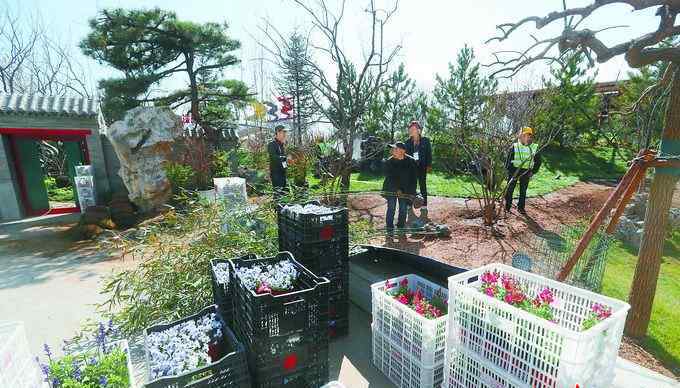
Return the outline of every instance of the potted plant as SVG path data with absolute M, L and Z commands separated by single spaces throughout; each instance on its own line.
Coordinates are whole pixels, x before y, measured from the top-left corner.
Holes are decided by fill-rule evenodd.
M 115 332 L 111 320 L 108 325 L 100 324 L 95 339 L 95 346 L 83 352 L 72 352 L 65 350 L 65 356 L 56 359 L 47 343 L 43 346 L 46 359 L 44 363 L 36 357 L 45 380 L 51 388 L 63 387 L 76 388 L 93 388 L 97 387 L 118 388 L 136 387 L 133 375 L 133 371 L 128 344 L 127 340 L 111 341 L 111 337 Z

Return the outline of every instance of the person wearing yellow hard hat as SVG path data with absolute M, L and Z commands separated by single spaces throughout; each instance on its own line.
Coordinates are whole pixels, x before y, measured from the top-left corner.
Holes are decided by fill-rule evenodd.
M 537 173 L 540 168 L 542 162 L 540 154 L 538 150 L 538 146 L 534 141 L 534 130 L 530 127 L 523 127 L 519 133 L 518 140 L 510 147 L 506 161 L 506 168 L 509 174 L 508 183 L 505 196 L 505 208 L 508 213 L 511 209 L 514 191 L 517 183 L 519 181 L 520 190 L 517 208 L 520 213 L 526 214 L 525 206 L 526 200 L 526 195 L 530 179 Z

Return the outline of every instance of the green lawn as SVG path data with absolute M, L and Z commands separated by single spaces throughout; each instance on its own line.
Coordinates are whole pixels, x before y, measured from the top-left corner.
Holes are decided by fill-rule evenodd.
M 652 316 L 647 337 L 643 341 L 643 346 L 671 369 L 676 375 L 680 375 L 680 248 L 680 231 L 675 231 L 671 237 L 666 242 L 663 260 L 653 307 Z M 604 277 L 602 293 L 621 300 L 627 300 L 637 261 L 637 250 L 616 241 L 614 246 L 609 252 L 607 265 Z
M 544 163 L 538 174 L 533 178 L 528 191 L 528 196 L 540 196 L 572 185 L 578 182 L 593 179 L 619 179 L 625 172 L 625 161 L 619 160 L 611 161 L 607 150 L 600 150 L 584 149 L 576 151 L 552 148 L 544 151 Z M 450 197 L 473 197 L 473 189 L 474 179 L 463 175 L 452 175 L 439 171 L 434 171 L 428 178 L 428 192 L 432 195 Z M 382 187 L 383 177 L 355 172 L 351 177 L 350 186 L 350 191 L 379 191 Z M 310 176 L 309 183 L 313 186 L 317 184 L 318 180 Z

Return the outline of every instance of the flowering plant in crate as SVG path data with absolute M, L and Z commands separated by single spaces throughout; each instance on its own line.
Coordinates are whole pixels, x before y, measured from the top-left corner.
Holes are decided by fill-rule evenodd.
M 395 289 L 396 284 L 390 282 L 389 278 L 385 283 L 385 292 L 389 293 L 395 299 L 402 304 L 408 306 L 419 314 L 429 319 L 435 319 L 447 314 L 447 302 L 444 293 L 439 290 L 435 291 L 431 299 L 425 297 L 421 288 L 418 288 L 415 292 L 410 290 L 408 286 L 408 278 L 404 277 L 399 283 L 397 288 Z
M 217 361 L 222 357 L 219 348 L 223 335 L 221 322 L 215 313 L 211 313 L 194 320 L 190 320 L 168 328 L 162 331 L 148 334 L 146 347 L 149 357 L 150 378 L 155 379 L 162 377 L 178 375 L 188 372 Z
M 298 276 L 298 272 L 293 263 L 289 260 L 283 260 L 277 263 L 264 266 L 256 265 L 249 267 L 240 267 L 235 271 L 245 286 L 259 294 L 273 293 L 274 294 L 281 294 L 293 290 L 296 281 Z
M 116 331 L 111 321 L 107 325 L 100 323 L 95 340 L 97 346 L 84 352 L 73 352 L 68 350 L 65 342 L 64 351 L 65 355 L 61 358 L 54 357 L 52 350 L 46 343 L 43 347 L 47 362 L 43 363 L 36 357 L 45 380 L 51 388 L 63 387 L 74 388 L 93 388 L 97 387 L 118 388 L 129 388 L 133 383 L 131 372 L 131 363 L 127 341 L 111 341 L 110 338 Z
M 626 303 L 501 264 L 491 264 L 449 278 L 449 310 L 448 347 L 476 359 L 485 367 L 494 367 L 504 386 L 537 386 L 571 388 L 577 385 L 597 388 L 610 386 L 628 308 Z

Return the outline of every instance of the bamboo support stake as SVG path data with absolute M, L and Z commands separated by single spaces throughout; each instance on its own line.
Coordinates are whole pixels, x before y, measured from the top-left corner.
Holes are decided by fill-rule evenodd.
M 590 242 L 595 233 L 606 217 L 609 215 L 610 211 L 627 189 L 642 167 L 640 163 L 636 160 L 626 173 L 620 182 L 591 222 L 590 226 L 579 242 L 575 250 L 559 272 L 556 277 L 558 281 L 564 281 L 571 272 Z

